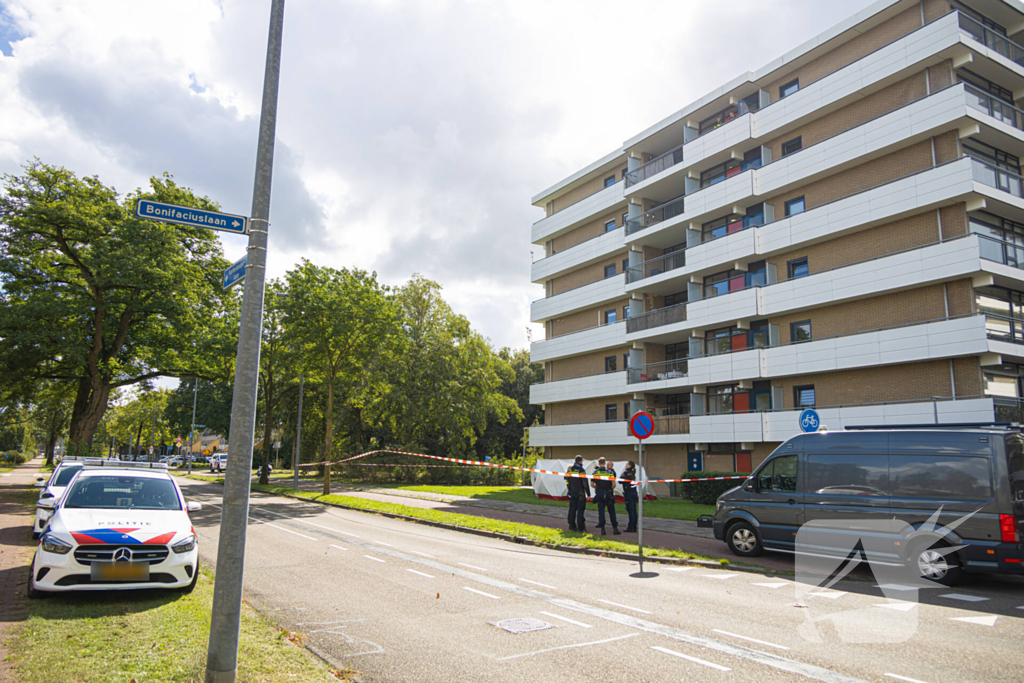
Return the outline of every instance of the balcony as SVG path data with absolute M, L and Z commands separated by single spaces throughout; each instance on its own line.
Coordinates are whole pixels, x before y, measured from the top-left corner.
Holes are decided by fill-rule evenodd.
M 1024 111 L 969 84 L 964 83 L 967 105 L 993 118 L 1019 130 L 1024 130 Z
M 686 321 L 686 304 L 684 303 L 658 309 L 627 319 L 627 334 L 643 331 L 667 325 Z
M 1019 65 L 1024 66 L 1024 47 L 1014 42 L 1004 35 L 990 29 L 968 15 L 957 11 L 959 26 L 961 31 L 1000 55 Z
M 533 262 L 531 269 L 531 281 L 537 284 L 542 284 L 548 280 L 559 275 L 606 258 L 617 251 L 622 251 L 623 245 L 624 229 L 620 227 L 614 230 L 608 231 Z
M 669 254 L 663 255 L 634 266 L 628 268 L 626 274 L 626 283 L 629 284 L 686 266 L 685 249 L 680 249 Z
M 644 164 L 626 175 L 626 189 L 660 173 L 683 161 L 683 144 L 669 151 Z
M 637 217 L 628 219 L 626 225 L 626 234 L 630 235 L 649 227 L 678 216 L 684 214 L 684 197 L 680 196 L 644 213 Z
M 1016 173 L 997 167 L 986 162 L 972 157 L 973 180 L 982 184 L 1010 194 L 1016 198 L 1024 199 L 1024 177 Z
M 617 371 L 562 379 L 533 384 L 530 388 L 530 404 L 545 404 L 563 401 L 580 400 L 605 396 L 622 396 L 626 391 L 626 378 L 629 371 Z
M 625 345 L 625 326 L 621 320 L 617 322 L 575 331 L 535 342 L 531 345 L 531 362 L 541 362 L 558 358 L 584 354 L 594 351 Z
M 560 293 L 552 296 L 536 300 L 531 303 L 531 322 L 540 322 L 613 301 L 624 297 L 624 276 L 620 274 L 601 279 Z
M 534 223 L 532 227 L 531 236 L 532 243 L 538 244 L 564 233 L 591 220 L 597 215 L 608 213 L 617 204 L 624 201 L 623 188 L 623 182 L 619 181 L 592 194 Z
M 628 383 L 632 384 L 656 381 L 682 380 L 687 378 L 688 368 L 688 359 L 684 358 L 655 363 L 646 364 L 641 368 L 628 370 Z

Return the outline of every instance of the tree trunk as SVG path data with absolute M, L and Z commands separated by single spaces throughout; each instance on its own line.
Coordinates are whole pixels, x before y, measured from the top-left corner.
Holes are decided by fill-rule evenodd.
M 56 433 L 51 432 L 48 436 L 46 444 L 46 465 L 53 468 L 54 462 L 54 452 L 57 439 Z
M 326 428 L 324 453 L 326 457 L 324 459 L 329 463 L 325 466 L 323 484 L 323 494 L 328 495 L 330 491 L 331 468 L 330 461 L 332 460 L 333 444 L 333 401 L 334 393 L 333 376 L 328 379 L 328 395 L 326 413 Z
M 273 381 L 272 379 L 267 382 L 264 393 L 265 407 L 265 425 L 263 443 L 262 470 L 259 477 L 259 483 L 266 486 L 269 482 L 268 471 L 272 425 L 272 409 L 273 387 Z
M 356 456 L 362 452 L 362 409 L 359 407 L 354 408 L 355 426 L 355 440 Z
M 79 383 L 74 404 L 69 432 L 69 443 L 76 451 L 92 444 L 93 438 L 100 422 L 107 409 L 109 397 L 112 387 L 97 380 L 93 381 L 88 378 L 81 378 Z
M 142 431 L 144 426 L 144 422 L 140 422 L 138 429 L 137 434 L 134 451 L 134 454 L 137 456 L 139 453 L 139 449 Z

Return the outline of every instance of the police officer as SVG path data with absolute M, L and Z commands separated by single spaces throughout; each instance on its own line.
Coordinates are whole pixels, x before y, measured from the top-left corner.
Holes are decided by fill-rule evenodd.
M 627 481 L 623 481 L 623 486 L 625 505 L 628 517 L 628 524 L 625 532 L 632 533 L 637 532 L 637 525 L 638 521 L 637 512 L 638 492 L 637 488 L 633 485 L 636 480 L 636 467 L 634 461 L 627 461 L 627 465 L 620 478 Z
M 587 499 L 591 495 L 589 483 L 587 478 L 566 476 L 565 480 L 568 487 L 569 505 L 568 520 L 569 530 L 585 532 L 585 511 Z M 583 459 L 581 455 L 577 455 L 573 464 L 568 468 L 567 472 L 585 475 L 585 469 L 583 465 Z
M 605 527 L 605 510 L 607 509 L 612 526 L 614 535 L 620 535 L 621 533 L 618 528 L 616 515 L 614 490 L 616 473 L 612 467 L 606 463 L 606 459 L 602 457 L 598 459 L 597 467 L 593 473 L 595 477 L 611 477 L 611 480 L 599 479 L 594 479 L 594 500 L 597 505 L 599 518 L 598 525 L 602 536 L 607 535 Z

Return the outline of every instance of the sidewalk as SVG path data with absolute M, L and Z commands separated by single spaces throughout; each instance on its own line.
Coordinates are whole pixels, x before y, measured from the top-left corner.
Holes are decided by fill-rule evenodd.
M 28 463 L 18 466 L 7 476 L 0 477 L 0 683 L 11 683 L 15 680 L 13 666 L 6 660 L 6 640 L 12 627 L 27 617 L 27 598 L 25 594 L 28 576 L 28 569 L 34 548 L 31 533 L 35 510 L 27 504 L 36 499 L 36 489 L 31 485 L 40 474 L 40 468 L 44 461 L 38 457 Z

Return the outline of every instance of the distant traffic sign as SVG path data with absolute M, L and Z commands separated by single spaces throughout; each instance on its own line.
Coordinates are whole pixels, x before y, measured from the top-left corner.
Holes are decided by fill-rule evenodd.
M 654 430 L 653 419 L 650 414 L 640 411 L 633 415 L 630 421 L 630 429 L 632 434 L 637 438 L 642 440 L 651 436 Z
M 803 432 L 813 432 L 817 431 L 820 425 L 820 419 L 816 411 L 810 409 L 806 409 L 799 415 L 799 421 L 800 427 Z
M 197 227 L 203 227 L 238 234 L 248 234 L 248 219 L 242 216 L 179 206 L 144 199 L 138 201 L 136 215 L 142 218 Z
M 224 271 L 223 276 L 223 289 L 226 290 L 243 280 L 245 276 L 246 265 L 247 261 L 247 255 L 233 264 Z

